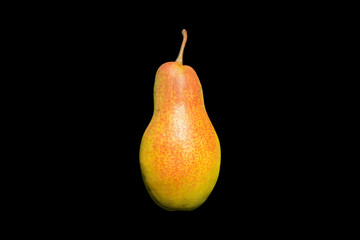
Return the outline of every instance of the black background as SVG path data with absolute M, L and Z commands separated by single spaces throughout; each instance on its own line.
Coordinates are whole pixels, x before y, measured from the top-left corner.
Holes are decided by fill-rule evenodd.
M 59 17 L 51 17 L 52 11 L 32 22 L 24 23 L 24 29 L 31 29 L 23 35 L 32 40 L 23 49 L 24 61 L 31 61 L 31 66 L 26 70 L 36 79 L 22 87 L 31 86 L 35 91 L 31 93 L 31 101 L 23 103 L 32 110 L 29 114 L 36 127 L 29 130 L 39 138 L 31 150 L 39 155 L 37 180 L 39 184 L 34 184 L 33 198 L 45 212 L 44 219 L 57 218 L 72 225 L 102 225 L 112 229 L 126 225 L 149 224 L 156 219 L 161 219 L 159 224 L 179 224 L 183 227 L 201 222 L 210 228 L 215 227 L 225 219 L 245 229 L 254 229 L 260 226 L 270 229 L 274 226 L 290 228 L 304 224 L 317 218 L 317 186 L 309 182 L 318 166 L 315 162 L 318 133 L 311 130 L 317 127 L 316 115 L 321 103 L 313 101 L 319 85 L 314 67 L 319 65 L 318 59 L 323 45 L 319 23 L 310 23 L 296 11 L 270 11 L 254 8 L 226 18 L 217 15 L 210 21 L 204 19 L 199 21 L 185 20 L 176 22 L 167 18 L 151 21 L 147 18 L 126 18 L 114 12 L 68 10 L 67 15 L 57 13 Z M 191 212 L 168 212 L 160 208 L 151 200 L 142 182 L 138 157 L 141 138 L 152 116 L 153 104 L 153 87 L 156 70 L 165 62 L 175 61 L 182 41 L 181 31 L 184 27 L 188 33 L 188 40 L 184 54 L 184 64 L 194 68 L 202 84 L 206 109 L 219 137 L 222 151 L 220 175 L 212 194 L 201 207 Z

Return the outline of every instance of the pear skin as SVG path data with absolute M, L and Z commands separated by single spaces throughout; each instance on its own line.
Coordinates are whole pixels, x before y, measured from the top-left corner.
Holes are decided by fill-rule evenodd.
M 221 154 L 219 139 L 205 109 L 202 88 L 198 77 L 193 68 L 182 64 L 184 48 L 187 40 L 187 33 L 185 28 L 182 32 L 183 40 L 179 54 L 175 62 L 168 62 L 160 66 L 156 74 L 154 88 L 154 110 L 152 118 L 144 133 L 140 147 L 140 167 L 144 183 L 149 194 L 156 204 L 168 211 L 190 211 L 196 209 L 204 203 L 212 191 L 217 181 L 219 175 Z

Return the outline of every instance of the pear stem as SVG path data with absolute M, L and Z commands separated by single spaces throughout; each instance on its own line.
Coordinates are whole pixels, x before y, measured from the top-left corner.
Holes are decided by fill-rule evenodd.
M 184 28 L 182 31 L 183 39 L 180 50 L 179 54 L 176 60 L 176 62 L 182 65 L 183 63 L 183 54 L 184 50 L 187 40 L 187 32 Z

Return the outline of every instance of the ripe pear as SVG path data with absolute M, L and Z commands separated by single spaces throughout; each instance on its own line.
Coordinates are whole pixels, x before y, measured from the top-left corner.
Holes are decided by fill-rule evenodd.
M 205 109 L 202 88 L 196 72 L 189 66 L 183 64 L 183 53 L 187 38 L 187 31 L 182 29 L 183 40 L 178 57 L 175 62 L 168 62 L 161 65 L 156 74 L 154 88 L 154 109 L 152 118 L 143 135 L 140 148 L 140 167 L 144 183 L 149 194 L 156 204 L 167 211 L 192 211 L 204 203 L 212 191 L 218 179 L 220 167 L 220 145 L 218 137 Z

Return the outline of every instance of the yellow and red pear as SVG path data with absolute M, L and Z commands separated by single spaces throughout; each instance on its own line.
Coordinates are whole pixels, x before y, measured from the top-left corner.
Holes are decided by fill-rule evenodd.
M 140 149 L 140 164 L 143 180 L 150 197 L 161 207 L 170 211 L 187 211 L 195 209 L 205 202 L 212 191 L 217 181 L 220 168 L 220 145 L 218 137 L 205 109 L 202 88 L 198 77 L 194 69 L 189 66 L 183 65 L 183 51 L 188 37 L 185 28 L 182 32 L 183 40 L 178 57 L 175 62 L 168 62 L 160 66 L 156 74 L 154 88 L 154 110 L 152 118 L 142 138 Z

